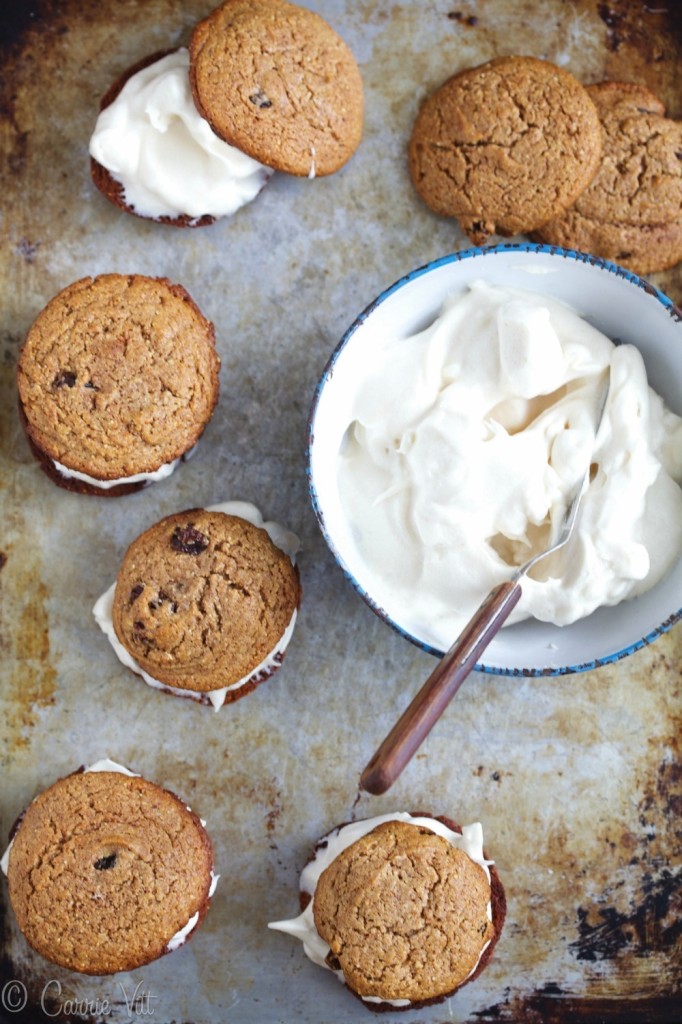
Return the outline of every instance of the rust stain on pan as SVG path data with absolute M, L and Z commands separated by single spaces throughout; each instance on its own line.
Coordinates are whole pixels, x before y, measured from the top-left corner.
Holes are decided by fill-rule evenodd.
M 39 577 L 39 564 L 28 548 L 22 558 L 13 558 L 11 575 L 4 574 L 0 626 L 0 638 L 11 668 L 7 680 L 9 742 L 15 748 L 29 745 L 28 731 L 36 724 L 38 709 L 54 704 L 58 677 L 51 660 L 47 606 L 47 587 Z
M 564 1024 L 568 1021 L 578 1024 L 679 1024 L 679 1015 L 677 1003 L 662 996 L 649 1000 L 634 998 L 625 1002 L 618 996 L 599 998 L 578 998 L 565 994 L 553 983 L 548 983 L 542 990 L 526 998 L 510 998 L 487 1008 L 473 1013 L 471 1019 L 481 1024 L 553 1024 Z
M 637 956 L 646 956 L 651 947 L 659 950 L 674 949 L 682 935 L 682 894 L 679 877 L 666 867 L 657 878 L 647 874 L 642 878 L 640 901 L 629 913 L 621 913 L 613 907 L 599 908 L 595 913 L 592 907 L 578 907 L 577 912 L 579 938 L 569 946 L 577 960 L 593 961 L 614 959 L 625 952 Z M 596 916 L 596 924 L 589 923 Z
M 676 69 L 679 65 L 682 12 L 678 3 L 664 2 L 645 3 L 640 0 L 612 0 L 597 3 L 597 13 L 603 24 L 605 51 L 604 77 L 644 83 L 661 97 L 674 117 L 679 117 L 681 112 L 679 90 L 676 80 Z

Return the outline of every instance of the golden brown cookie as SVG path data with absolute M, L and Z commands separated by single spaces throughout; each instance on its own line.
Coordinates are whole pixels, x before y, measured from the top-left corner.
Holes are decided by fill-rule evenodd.
M 361 139 L 363 116 L 363 85 L 356 62 L 348 46 L 318 14 L 283 0 L 229 0 L 196 25 L 190 41 L 190 79 L 197 108 L 219 137 L 266 165 L 298 176 L 324 176 L 337 170 L 355 153 Z
M 374 1012 L 414 1009 L 442 1001 L 464 984 L 474 980 L 486 968 L 504 926 L 507 899 L 497 871 L 483 847 L 480 826 L 461 827 L 451 819 L 417 811 L 343 823 L 321 837 L 302 873 L 300 884 L 300 916 L 292 920 L 273 922 L 269 926 L 303 941 L 306 954 L 316 963 L 334 971 L 366 1008 Z M 464 835 L 461 847 L 456 837 Z
M 18 923 L 30 945 L 48 960 L 74 971 L 99 975 L 132 970 L 178 947 L 194 930 L 208 909 L 213 879 L 213 856 L 211 842 L 198 817 L 177 796 L 148 781 L 116 771 L 83 771 L 64 777 L 34 799 L 21 818 L 10 848 L 7 872 L 10 898 Z
M 123 186 L 111 174 L 107 169 L 91 156 L 90 165 L 92 180 L 100 192 L 117 207 L 125 212 L 148 219 L 126 202 Z M 114 81 L 102 98 L 100 104 L 100 111 L 110 106 L 118 96 L 128 80 L 138 72 L 151 65 L 173 51 L 165 50 L 153 54 L 137 62 Z M 200 227 L 212 224 L 216 218 L 207 214 L 198 218 L 182 214 L 176 217 L 162 216 L 153 219 L 171 226 L 180 227 Z
M 115 496 L 145 487 L 151 474 L 164 473 L 196 444 L 210 419 L 219 394 L 219 359 L 216 352 L 213 325 L 203 316 L 185 289 L 167 280 L 133 275 L 108 274 L 75 282 L 50 301 L 31 326 L 20 354 L 17 370 L 20 411 L 32 449 L 48 474 L 63 487 L 82 493 Z
M 532 230 L 563 213 L 589 184 L 598 168 L 601 149 L 601 131 L 596 109 L 583 86 L 567 71 L 548 62 L 529 57 L 501 57 L 453 76 L 422 103 L 409 144 L 409 169 L 414 186 L 426 203 L 439 214 L 456 217 L 473 243 L 482 244 L 490 234 L 512 235 Z
M 682 123 L 666 118 L 664 104 L 644 87 L 630 83 L 604 82 L 587 89 L 598 111 L 603 129 L 603 151 L 599 172 L 567 213 L 541 227 L 534 236 L 537 240 L 583 251 L 612 260 L 637 273 L 644 274 L 670 267 L 682 259 Z
M 265 530 L 238 516 L 197 508 L 166 517 L 137 538 L 127 551 L 116 583 L 112 616 L 117 638 L 142 671 L 167 687 L 202 693 L 216 691 L 244 680 L 244 684 L 226 693 L 225 701 L 234 701 L 252 690 L 282 662 L 284 650 L 267 671 L 249 677 L 278 647 L 290 626 L 301 596 L 298 573 L 289 556 L 274 544 Z
M 495 930 L 487 915 L 491 889 L 483 870 L 464 853 L 425 827 L 393 820 L 382 824 L 342 852 L 319 878 L 314 898 L 314 918 L 318 933 L 328 943 L 342 970 L 347 984 L 356 994 L 378 996 L 384 1000 L 409 999 L 412 1003 L 447 995 L 462 985 L 476 967 L 483 948 L 492 939 Z

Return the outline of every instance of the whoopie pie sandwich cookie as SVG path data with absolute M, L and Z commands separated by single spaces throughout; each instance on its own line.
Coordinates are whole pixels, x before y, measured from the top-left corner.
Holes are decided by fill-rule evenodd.
M 134 275 L 108 274 L 73 282 L 50 301 L 31 326 L 19 356 L 17 375 L 20 415 L 32 450 L 46 474 L 63 488 L 84 494 L 114 496 L 131 493 L 170 475 L 183 457 L 189 454 L 204 431 L 218 399 L 220 361 L 216 351 L 213 324 L 205 318 L 184 288 L 165 279 Z
M 280 667 L 294 629 L 301 592 L 298 571 L 293 559 L 299 545 L 297 537 L 274 522 L 265 522 L 257 508 L 245 502 L 229 502 L 206 509 L 192 509 L 166 517 L 138 537 L 127 550 L 116 582 L 97 602 L 92 612 L 111 643 L 119 660 L 154 688 L 213 706 L 215 710 L 248 694 Z
M 284 0 L 229 0 L 194 27 L 189 48 L 151 55 L 124 72 L 105 93 L 90 144 L 91 174 L 96 187 L 114 204 L 129 213 L 178 227 L 200 227 L 234 212 L 257 196 L 274 170 L 311 177 L 331 174 L 348 161 L 360 143 L 363 121 L 363 85 L 357 64 L 348 46 L 319 15 Z
M 45 958 L 70 970 L 93 975 L 103 975 L 132 970 L 180 947 L 195 930 L 207 911 L 218 880 L 213 871 L 212 844 L 201 820 L 176 795 L 106 759 L 59 780 L 33 800 L 17 822 L 1 867 L 7 876 L 10 900 L 19 926 L 30 945 Z
M 603 82 L 586 88 L 597 109 L 603 129 L 603 151 L 600 167 L 593 180 L 564 215 L 544 225 L 534 233 L 535 240 L 588 252 L 614 261 L 639 274 L 646 274 L 670 267 L 682 260 L 682 123 L 666 117 L 664 104 L 645 87 L 631 83 Z
M 566 70 L 530 56 L 501 57 L 454 75 L 424 101 L 415 122 L 409 145 L 409 169 L 415 189 L 435 213 L 455 217 L 474 244 L 482 244 L 490 234 L 511 235 L 528 232 L 563 214 L 586 188 L 598 169 L 602 145 L 599 118 L 594 104 L 582 84 Z
M 270 923 L 269 927 L 299 937 L 309 958 L 332 971 L 370 1010 L 415 1009 L 444 1000 L 481 973 L 488 963 L 501 932 L 506 913 L 506 897 L 494 864 L 485 857 L 481 824 L 461 827 L 448 818 L 398 812 L 341 825 L 320 839 L 300 878 L 301 915 L 293 920 Z

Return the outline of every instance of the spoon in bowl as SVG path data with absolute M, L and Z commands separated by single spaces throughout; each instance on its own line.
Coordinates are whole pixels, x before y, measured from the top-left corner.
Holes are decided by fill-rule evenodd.
M 521 582 L 533 567 L 565 547 L 571 536 L 577 519 L 582 498 L 591 477 L 592 462 L 591 458 L 569 501 L 555 541 L 550 547 L 534 556 L 516 570 L 510 579 L 496 586 L 484 600 L 365 767 L 360 780 L 361 788 L 374 795 L 382 794 L 391 787 L 428 734 L 518 602 L 522 593 Z M 594 437 L 596 441 L 606 405 L 610 386 L 610 372 L 607 368 L 605 381 L 599 393 Z

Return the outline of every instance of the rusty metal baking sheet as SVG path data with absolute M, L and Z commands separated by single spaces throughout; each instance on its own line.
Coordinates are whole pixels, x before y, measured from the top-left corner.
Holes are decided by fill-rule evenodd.
M 394 1018 L 432 1022 L 678 1021 L 680 907 L 675 872 L 680 803 L 678 746 L 682 643 L 680 626 L 622 662 L 578 676 L 551 680 L 472 676 L 393 791 L 380 799 L 357 794 L 358 773 L 433 662 L 379 622 L 347 584 L 323 542 L 308 501 L 304 461 L 306 418 L 316 380 L 341 333 L 372 298 L 406 271 L 467 244 L 455 223 L 431 215 L 410 188 L 404 153 L 419 100 L 453 72 L 497 55 L 519 53 L 548 57 L 590 83 L 609 77 L 640 81 L 659 92 L 673 116 L 681 117 L 679 4 L 613 0 L 524 0 L 309 0 L 349 42 L 361 66 L 366 92 L 366 129 L 360 151 L 340 173 L 313 182 L 276 175 L 254 204 L 209 228 L 181 231 L 138 220 L 111 207 L 89 182 L 87 147 L 100 96 L 119 72 L 148 53 L 186 42 L 193 23 L 213 7 L 212 0 L 3 0 L 3 68 L 0 88 L 2 355 L 0 386 L 0 640 L 2 683 L 2 836 L 37 791 L 82 763 L 108 755 L 181 794 L 208 822 L 222 879 L 206 923 L 183 949 L 134 973 L 98 979 L 58 970 L 29 951 L 6 906 L 1 985 L 3 1022 L 56 1020 L 189 1022 L 193 1024 L 369 1021 L 368 1012 L 285 936 L 268 931 L 266 922 L 296 913 L 298 874 L 317 836 L 339 821 L 394 809 L 424 809 L 481 822 L 507 889 L 510 916 L 493 961 L 478 981 L 444 1004 Z M 194 459 L 167 481 L 128 498 L 92 500 L 59 490 L 36 468 L 20 429 L 15 410 L 14 368 L 21 339 L 41 307 L 71 280 L 108 271 L 165 275 L 183 284 L 214 323 L 223 364 L 221 402 Z M 120 666 L 91 617 L 92 603 L 113 579 L 126 546 L 141 529 L 172 511 L 228 498 L 245 498 L 301 534 L 304 597 L 299 623 L 283 669 L 257 692 L 218 713 L 149 690 Z M 652 279 L 680 303 L 680 267 Z

